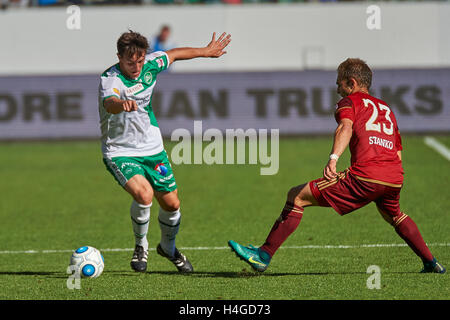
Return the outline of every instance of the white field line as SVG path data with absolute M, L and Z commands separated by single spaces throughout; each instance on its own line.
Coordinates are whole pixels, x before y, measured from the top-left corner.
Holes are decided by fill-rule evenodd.
M 405 247 L 408 245 L 405 243 L 394 243 L 392 244 L 372 244 L 350 245 L 314 245 L 292 246 L 283 246 L 279 249 L 347 249 L 370 248 L 382 248 L 401 247 Z M 75 250 L 66 249 L 62 250 L 10 250 L 0 251 L 0 254 L 37 254 L 60 253 L 71 253 Z M 195 251 L 206 250 L 210 251 L 215 250 L 223 250 L 230 249 L 227 245 L 222 247 L 180 247 L 179 250 L 193 250 Z M 106 248 L 102 249 L 98 249 L 102 252 L 114 252 L 133 251 L 135 248 Z M 450 243 L 431 243 L 427 246 L 442 247 L 450 247 Z M 157 249 L 149 248 L 149 251 L 154 251 Z
M 424 143 L 428 146 L 433 149 L 449 161 L 450 161 L 450 149 L 449 149 L 443 144 L 439 142 L 435 139 L 427 136 L 427 137 L 424 138 Z

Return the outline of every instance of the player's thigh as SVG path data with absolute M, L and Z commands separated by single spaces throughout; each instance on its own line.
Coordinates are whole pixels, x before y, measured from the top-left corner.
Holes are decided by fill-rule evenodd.
M 157 199 L 160 206 L 163 210 L 172 212 L 178 210 L 180 206 L 180 201 L 178 197 L 178 190 L 176 189 L 174 190 L 169 192 L 165 192 L 155 191 L 155 196 Z
M 379 186 L 373 183 L 363 181 L 358 179 L 346 170 L 342 172 L 339 172 L 337 177 L 335 179 L 329 180 L 322 178 L 317 179 L 310 182 L 311 190 L 320 206 L 327 207 L 332 207 L 335 211 L 341 215 L 347 214 L 364 206 L 378 198 L 382 193 L 383 186 Z
M 287 196 L 287 200 L 294 203 L 295 205 L 303 207 L 311 206 L 315 206 L 319 205 L 311 190 L 309 183 L 307 183 L 294 187 L 290 189 Z
M 377 204 L 377 209 L 378 211 L 385 221 L 392 225 L 393 225 L 394 221 L 393 217 L 386 212 L 384 212 Z
M 162 151 L 161 153 L 154 155 L 146 157 L 144 163 L 143 168 L 145 172 L 145 176 L 150 183 L 154 191 L 160 195 L 171 192 L 177 189 L 175 177 L 166 152 Z
M 139 203 L 147 205 L 151 203 L 153 196 L 153 190 L 149 182 L 145 176 L 145 167 L 143 163 L 143 158 L 137 157 L 115 157 L 111 159 L 104 158 L 103 161 L 107 169 L 113 176 L 118 183 Z
M 153 189 L 148 180 L 144 176 L 140 174 L 136 174 L 130 178 L 124 186 L 124 189 L 133 197 L 135 201 L 141 204 L 148 205 L 152 202 L 153 196 L 154 194 Z
M 386 192 L 375 201 L 377 208 L 379 212 L 382 216 L 388 223 L 393 224 L 396 219 L 402 215 L 400 208 L 400 194 L 401 188 L 386 188 Z

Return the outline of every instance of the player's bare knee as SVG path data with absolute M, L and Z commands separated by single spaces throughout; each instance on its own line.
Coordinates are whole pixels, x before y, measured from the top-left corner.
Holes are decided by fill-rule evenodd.
M 303 199 L 299 196 L 297 196 L 294 200 L 294 204 L 299 207 L 303 207 L 307 205 L 309 203 Z
M 299 194 L 299 192 L 298 187 L 294 187 L 290 189 L 287 194 L 287 201 L 292 202 L 294 202 L 296 198 Z
M 162 206 L 165 211 L 172 212 L 176 211 L 181 207 L 178 205 L 167 205 L 167 204 L 164 206 Z
M 308 207 L 306 206 L 316 205 L 316 201 L 313 197 L 309 189 L 308 184 L 309 183 L 307 183 L 291 188 L 289 192 L 288 193 L 288 201 L 295 204 L 296 206 L 301 207 Z
M 139 204 L 146 205 L 150 205 L 152 202 L 153 196 L 152 192 L 150 192 L 147 190 L 141 190 L 135 194 L 134 198 Z
M 180 207 L 180 200 L 178 199 L 174 199 L 172 200 L 171 200 L 162 204 L 160 204 L 162 208 L 166 211 L 172 212 L 177 211 Z
M 288 193 L 287 198 L 288 201 L 293 203 L 297 206 L 298 206 L 302 207 L 306 202 L 305 203 L 305 199 L 303 199 L 301 191 L 302 191 L 305 185 L 303 185 L 305 184 L 301 185 L 291 188 Z

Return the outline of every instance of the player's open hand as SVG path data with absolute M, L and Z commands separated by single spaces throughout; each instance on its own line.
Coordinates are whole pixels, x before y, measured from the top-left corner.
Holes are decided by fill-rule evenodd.
M 214 31 L 211 42 L 205 47 L 206 51 L 206 57 L 217 58 L 228 52 L 225 51 L 224 50 L 231 41 L 231 35 L 224 32 L 220 36 L 217 40 L 215 38 L 216 34 Z
M 330 159 L 324 169 L 323 174 L 324 178 L 329 181 L 333 179 L 337 176 L 336 167 L 336 160 Z
M 122 103 L 123 111 L 128 112 L 137 111 L 138 109 L 138 107 L 136 101 L 132 100 L 124 100 Z

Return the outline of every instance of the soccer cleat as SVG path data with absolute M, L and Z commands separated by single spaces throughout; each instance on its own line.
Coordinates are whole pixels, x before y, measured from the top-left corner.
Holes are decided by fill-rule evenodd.
M 266 253 L 262 251 L 258 248 L 256 248 L 251 245 L 245 247 L 231 240 L 227 243 L 236 254 L 239 258 L 247 263 L 255 270 L 259 272 L 264 272 L 267 268 L 270 262 L 270 256 Z M 265 258 L 261 257 L 262 254 L 267 256 Z
M 186 256 L 179 252 L 177 248 L 175 248 L 175 252 L 174 257 L 170 257 L 169 255 L 165 253 L 160 244 L 158 244 L 157 249 L 157 253 L 163 257 L 167 258 L 170 261 L 175 265 L 179 272 L 186 273 L 194 272 L 192 264 L 190 262 L 186 257 Z
M 421 272 L 422 273 L 440 273 L 442 274 L 446 272 L 446 270 L 433 256 L 433 260 L 428 262 L 424 262 L 424 267 Z
M 145 272 L 147 268 L 147 265 L 148 251 L 143 248 L 142 246 L 136 245 L 131 262 L 130 264 L 132 269 L 137 272 Z

